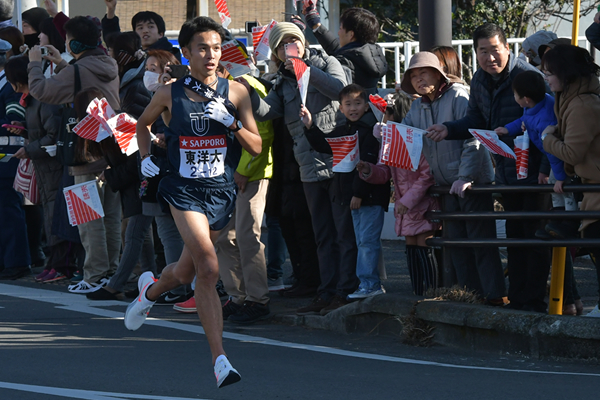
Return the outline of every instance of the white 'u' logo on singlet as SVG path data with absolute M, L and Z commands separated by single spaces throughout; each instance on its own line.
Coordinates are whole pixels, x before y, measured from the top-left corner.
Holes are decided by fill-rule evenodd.
M 209 123 L 208 118 L 204 117 L 204 113 L 189 113 L 190 119 L 191 129 L 194 134 L 198 136 L 204 136 L 208 132 L 209 128 Z

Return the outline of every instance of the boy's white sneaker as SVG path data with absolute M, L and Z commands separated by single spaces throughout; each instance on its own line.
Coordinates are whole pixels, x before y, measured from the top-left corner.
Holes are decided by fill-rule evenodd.
M 137 330 L 145 321 L 151 308 L 155 302 L 151 301 L 146 298 L 146 293 L 149 287 L 156 281 L 152 272 L 149 271 L 142 274 L 139 279 L 138 282 L 139 295 L 127 308 L 124 319 L 125 327 L 130 330 Z
M 241 380 L 241 375 L 233 368 L 228 360 L 225 355 L 220 355 L 216 360 L 214 370 L 218 388 L 220 388 L 237 382 Z
M 594 309 L 587 314 L 583 316 L 585 317 L 589 317 L 600 318 L 600 310 L 598 305 L 596 305 Z

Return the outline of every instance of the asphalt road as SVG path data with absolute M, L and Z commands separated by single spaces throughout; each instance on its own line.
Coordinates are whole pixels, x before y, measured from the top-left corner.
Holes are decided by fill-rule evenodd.
M 267 323 L 242 328 L 225 324 L 225 347 L 232 362 L 242 375 L 242 382 L 222 389 L 216 388 L 207 344 L 196 315 L 176 314 L 170 307 L 154 307 L 146 324 L 135 332 L 125 330 L 122 319 L 127 302 L 89 302 L 84 296 L 66 293 L 63 287 L 40 285 L 17 281 L 0 285 L 0 400 L 86 399 L 95 400 L 135 399 L 451 399 L 596 399 L 600 382 L 600 366 L 591 363 L 539 361 L 504 355 L 459 351 L 442 347 L 416 348 L 403 345 L 397 338 L 362 335 L 344 335 Z

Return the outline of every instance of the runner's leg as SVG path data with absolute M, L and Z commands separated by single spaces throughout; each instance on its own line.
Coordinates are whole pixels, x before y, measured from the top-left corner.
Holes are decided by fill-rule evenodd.
M 191 211 L 181 211 L 171 207 L 171 211 L 185 245 L 182 255 L 173 271 L 189 272 L 189 266 L 195 267 L 196 277 L 195 297 L 197 306 L 197 310 L 211 350 L 213 366 L 218 356 L 225 354 L 222 344 L 222 338 L 223 324 L 221 303 L 215 287 L 219 277 L 219 271 L 217 258 L 211 238 L 216 238 L 218 232 L 211 232 L 205 215 Z

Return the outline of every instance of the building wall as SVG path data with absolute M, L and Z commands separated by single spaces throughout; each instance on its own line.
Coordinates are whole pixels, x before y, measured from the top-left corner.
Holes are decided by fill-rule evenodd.
M 231 29 L 245 29 L 245 21 L 253 21 L 257 20 L 264 26 L 273 19 L 280 21 L 285 21 L 285 15 L 281 13 L 285 12 L 285 0 L 227 0 L 228 8 L 232 18 L 232 21 L 228 28 Z M 217 21 L 220 21 L 214 1 L 210 0 L 208 2 L 209 16 Z
M 131 17 L 140 11 L 154 11 L 164 18 L 167 30 L 179 30 L 182 24 L 186 21 L 188 2 L 190 2 L 197 16 L 201 1 L 208 5 L 208 16 L 220 22 L 214 0 L 119 0 L 117 7 L 117 16 L 119 16 L 122 31 L 131 30 Z M 286 0 L 227 0 L 228 6 L 232 19 L 229 29 L 244 29 L 246 21 L 259 21 L 263 24 L 267 24 L 272 19 L 279 21 L 285 20 L 285 8 Z M 69 5 L 69 12 L 70 16 L 83 15 L 92 15 L 101 19 L 106 13 L 105 2 L 97 0 L 70 0 Z

